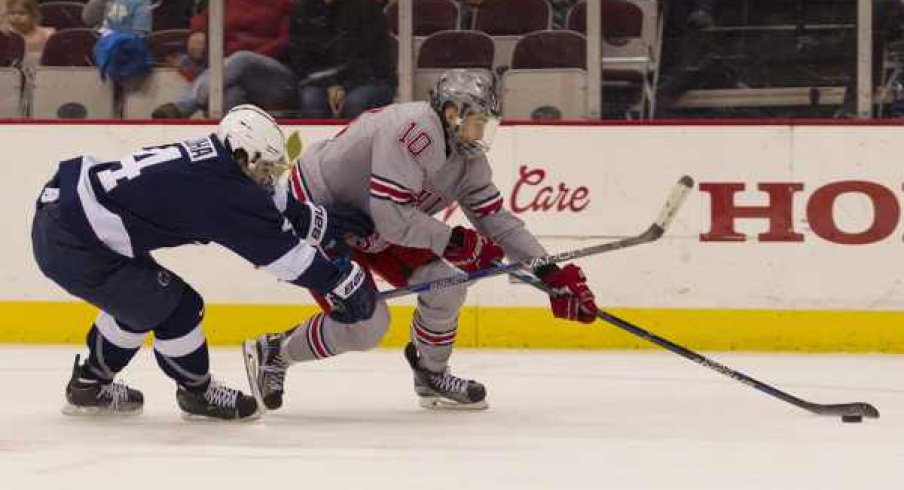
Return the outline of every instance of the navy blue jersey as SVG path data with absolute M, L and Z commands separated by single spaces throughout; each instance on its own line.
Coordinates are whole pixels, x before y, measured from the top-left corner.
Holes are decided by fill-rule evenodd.
M 270 194 L 247 177 L 215 136 L 211 135 L 194 140 L 142 149 L 119 161 L 100 162 L 88 156 L 62 162 L 57 173 L 42 195 L 43 200 L 58 196 L 62 215 L 73 232 L 87 240 L 97 242 L 126 257 L 138 257 L 156 249 L 191 243 L 215 242 L 233 251 L 256 266 L 264 268 L 281 279 L 320 291 L 336 282 L 340 273 L 318 250 L 299 239 L 274 205 Z

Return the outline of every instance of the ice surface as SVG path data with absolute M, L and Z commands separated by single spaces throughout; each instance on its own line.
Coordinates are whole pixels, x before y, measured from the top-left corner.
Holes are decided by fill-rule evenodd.
M 815 416 L 666 352 L 458 351 L 453 358 L 454 372 L 486 383 L 491 409 L 484 412 L 430 412 L 417 407 L 407 366 L 397 350 L 350 354 L 318 364 L 297 365 L 290 370 L 285 407 L 257 422 L 244 424 L 183 422 L 178 413 L 174 386 L 157 368 L 150 350 L 142 350 L 123 375 L 128 383 L 143 390 L 146 400 L 145 413 L 139 417 L 110 419 L 64 417 L 60 412 L 64 387 L 77 346 L 45 347 L 1 346 L 0 351 L 0 489 L 250 489 L 571 489 L 899 489 L 904 473 L 904 355 L 846 355 L 711 354 L 714 359 L 803 398 L 822 403 L 866 401 L 877 405 L 883 418 L 852 425 L 835 418 Z M 212 368 L 218 379 L 246 388 L 239 349 L 213 349 Z

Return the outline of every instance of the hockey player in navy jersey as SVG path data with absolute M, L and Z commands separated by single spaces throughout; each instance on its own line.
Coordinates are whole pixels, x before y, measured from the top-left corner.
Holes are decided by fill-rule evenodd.
M 216 133 L 187 141 L 141 149 L 119 161 L 101 162 L 87 155 L 62 162 L 39 196 L 32 232 L 33 252 L 42 272 L 67 291 L 98 307 L 100 311 L 87 336 L 88 358 L 81 364 L 77 355 L 72 376 L 65 389 L 67 414 L 136 414 L 142 412 L 143 393 L 114 380 L 142 345 L 148 332 L 154 332 L 154 354 L 161 369 L 177 383 L 177 403 L 187 418 L 254 419 L 261 413 L 254 398 L 211 379 L 206 339 L 200 325 L 205 310 L 201 296 L 177 275 L 157 263 L 148 253 L 156 249 L 194 243 L 218 243 L 282 280 L 307 288 L 327 298 L 335 308 L 334 320 L 349 323 L 370 319 L 375 307 L 375 289 L 359 265 L 351 261 L 334 262 L 296 235 L 272 202 L 273 181 L 285 167 L 285 141 L 281 129 L 271 117 L 257 107 L 246 105 L 233 108 L 219 123 Z M 324 213 L 311 228 L 321 235 L 365 234 L 373 230 L 366 220 L 330 223 Z M 314 217 L 295 216 L 299 226 Z
M 502 195 L 492 180 L 492 173 L 486 155 L 498 115 L 494 78 L 475 71 L 451 70 L 441 77 L 429 102 L 399 103 L 362 115 L 333 138 L 313 144 L 276 191 L 280 209 L 288 210 L 311 202 L 326 206 L 343 204 L 369 213 L 378 233 L 356 243 L 355 259 L 396 287 L 452 276 L 456 268 L 470 273 L 488 267 L 505 256 L 517 261 L 548 255 L 522 221 L 504 209 Z M 413 370 L 415 392 L 424 408 L 486 409 L 484 384 L 455 376 L 447 368 L 457 330 L 459 310 L 465 300 L 465 287 L 419 293 L 405 356 Z M 320 359 L 352 350 L 375 348 L 390 324 L 383 302 L 377 302 L 377 315 L 353 325 L 340 325 L 321 313 L 287 332 L 266 335 L 243 344 L 250 378 L 256 380 L 268 409 L 281 407 L 286 370 L 291 363 Z M 550 299 L 553 316 L 589 323 L 596 318 L 594 298 L 579 267 L 549 265 L 535 271 L 552 290 Z M 433 216 L 456 202 L 474 227 L 449 226 Z

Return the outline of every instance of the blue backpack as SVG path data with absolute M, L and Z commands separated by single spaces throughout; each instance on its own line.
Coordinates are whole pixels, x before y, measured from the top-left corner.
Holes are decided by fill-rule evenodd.
M 118 31 L 111 31 L 99 38 L 94 47 L 94 54 L 95 62 L 99 69 L 103 81 L 108 77 L 116 82 L 121 83 L 127 80 L 144 77 L 149 74 L 154 65 L 152 55 L 145 37 L 138 34 Z

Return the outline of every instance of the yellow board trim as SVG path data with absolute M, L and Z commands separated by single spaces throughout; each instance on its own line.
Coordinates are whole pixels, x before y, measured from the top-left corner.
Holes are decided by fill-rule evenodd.
M 676 343 L 698 350 L 790 351 L 809 352 L 869 352 L 904 353 L 904 312 L 800 310 L 736 310 L 615 308 L 611 312 Z M 580 325 L 553 319 L 547 309 L 538 307 L 465 307 L 461 312 L 456 345 L 460 347 L 498 348 L 607 349 L 657 348 L 648 342 L 601 322 L 594 325 Z M 82 343 L 88 327 L 96 316 L 96 310 L 87 304 L 71 302 L 0 302 L 0 343 Z M 210 343 L 217 345 L 236 345 L 242 340 L 264 332 L 286 330 L 319 310 L 313 306 L 230 304 L 214 304 L 207 307 L 204 327 Z M 406 343 L 413 307 L 392 307 L 392 325 L 381 345 L 388 347 L 398 347 Z

